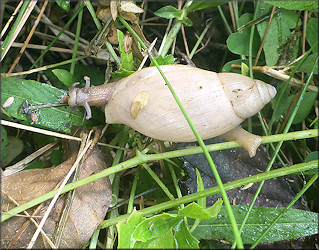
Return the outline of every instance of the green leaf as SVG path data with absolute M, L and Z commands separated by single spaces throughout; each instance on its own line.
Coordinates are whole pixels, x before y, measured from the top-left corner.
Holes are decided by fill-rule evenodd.
M 27 100 L 30 105 L 36 105 L 52 103 L 60 103 L 61 98 L 66 94 L 66 92 L 49 85 L 34 81 L 7 77 L 2 77 L 1 80 L 2 85 L 1 94 L 1 100 L 2 104 L 9 97 L 13 96 L 15 101 L 11 106 L 4 109 L 10 116 L 30 122 L 31 124 L 30 115 L 20 114 L 19 111 L 23 102 Z M 103 116 L 98 117 L 94 108 L 92 111 L 94 119 L 82 121 L 85 112 L 71 111 L 70 108 L 65 106 L 66 107 L 54 107 L 37 109 L 38 121 L 34 126 L 38 126 L 45 128 L 63 132 L 70 132 L 70 130 L 73 125 L 84 126 L 91 126 L 96 125 L 97 118 L 103 123 Z
M 186 8 L 187 12 L 190 12 L 198 10 L 210 8 L 214 7 L 227 3 L 227 1 L 193 1 L 191 5 L 188 7 Z
M 306 32 L 306 37 L 307 41 L 311 47 L 312 48 L 312 52 L 317 55 L 318 53 L 318 19 L 316 18 L 310 18 L 307 23 Z
M 263 239 L 262 242 L 270 242 L 295 238 L 298 238 L 311 235 L 318 233 L 318 213 L 311 212 L 303 210 L 289 209 L 270 231 Z M 246 223 L 241 236 L 244 244 L 250 244 L 255 242 L 262 233 L 283 209 L 284 208 L 254 207 Z M 231 225 L 225 207 L 222 207 L 217 218 L 206 220 L 202 220 L 196 229 L 193 234 L 198 240 L 205 239 L 221 239 L 232 242 L 234 241 L 234 237 Z M 241 224 L 248 210 L 248 206 L 231 206 L 238 224 Z M 192 220 L 189 220 L 189 225 L 192 225 Z
M 55 69 L 51 71 L 53 72 L 53 74 L 63 83 L 68 87 L 69 87 L 74 83 L 76 82 L 76 78 L 68 71 L 63 69 Z
M 313 92 L 307 92 L 304 96 L 303 100 L 302 100 L 299 108 L 295 117 L 293 121 L 293 124 L 297 124 L 302 122 L 309 114 L 317 98 L 317 93 Z
M 167 213 L 159 215 L 149 218 L 148 218 L 143 221 L 137 225 L 131 237 L 131 240 L 130 247 L 133 247 L 136 241 L 139 241 L 146 242 L 154 238 L 160 237 L 163 234 L 170 230 L 171 230 L 171 228 L 176 226 L 181 219 L 180 217 L 176 217 L 176 215 L 166 214 Z
M 236 54 L 240 55 L 244 55 L 248 56 L 249 54 L 249 49 L 250 33 L 251 27 L 249 27 L 239 32 L 234 33 L 229 36 L 227 40 L 227 46 L 230 51 Z M 254 33 L 252 52 L 252 55 L 255 57 L 259 48 L 260 44 L 260 39 L 257 34 L 257 32 Z M 240 27 L 252 20 L 253 15 L 249 13 L 246 13 L 239 18 L 238 22 L 238 26 Z
M 152 239 L 145 242 L 137 241 L 134 246 L 133 249 L 174 249 L 175 247 L 174 237 L 173 234 L 172 229 L 169 230 L 158 237 Z
M 64 151 L 60 150 L 53 150 L 50 155 L 50 159 L 53 165 L 56 166 L 57 166 L 62 163 L 63 155 L 64 155 Z
M 278 7 L 285 8 L 291 10 L 305 10 L 317 12 L 318 10 L 318 1 L 299 1 L 301 0 L 295 1 L 291 1 L 267 1 L 268 4 L 270 4 L 274 5 Z
M 317 93 L 313 92 L 307 92 L 304 97 L 304 98 L 301 102 L 300 106 L 297 112 L 293 121 L 293 124 L 297 124 L 302 122 L 308 115 L 310 112 L 317 97 Z M 275 116 L 276 121 L 280 120 L 282 115 L 286 113 L 291 103 L 295 96 L 296 95 L 290 95 L 289 97 L 287 93 L 285 93 L 280 105 L 279 105 L 277 111 L 276 109 L 274 118 Z
M 247 76 L 249 76 L 249 69 L 248 65 L 242 62 L 241 65 L 241 74 Z
M 111 74 L 110 74 L 112 78 L 123 78 L 128 76 L 136 72 L 134 71 L 130 71 L 123 69 L 122 71 L 118 72 L 111 72 Z
M 191 21 L 192 20 L 187 17 L 185 17 L 182 19 L 182 23 L 186 25 L 187 26 L 192 26 L 193 24 L 193 22 Z
M 196 203 L 192 203 L 188 205 L 182 209 L 178 211 L 178 216 L 186 216 L 190 218 L 197 219 L 208 219 L 213 218 L 217 216 L 221 208 L 223 202 L 220 198 L 214 205 L 206 209 L 202 207 Z
M 318 54 L 310 54 L 303 62 L 299 67 L 298 70 L 298 72 L 301 72 L 310 73 L 314 64 L 317 63 L 316 59 L 317 61 Z M 318 74 L 318 65 L 315 66 L 314 74 Z M 296 62 L 297 65 L 300 62 Z
M 166 6 L 154 12 L 155 15 L 163 18 L 170 19 L 177 18 L 181 16 L 183 12 L 182 10 L 179 10 L 172 6 Z
M 162 55 L 160 55 L 157 57 L 155 59 L 159 65 L 166 65 L 175 64 L 174 60 L 174 56 L 171 54 L 168 55 L 163 58 Z M 153 66 L 155 66 L 153 62 L 151 62 L 150 67 Z
M 198 169 L 196 168 L 197 184 L 197 192 L 203 191 L 205 189 L 204 186 L 202 178 L 200 173 Z M 202 197 L 197 199 L 198 205 L 205 209 L 206 207 L 206 197 Z
M 314 160 L 318 160 L 319 158 L 319 151 L 314 151 L 310 153 L 306 156 L 305 162 L 309 162 Z M 319 167 L 312 169 L 305 172 L 299 173 L 301 176 L 301 174 L 304 175 L 313 175 L 317 173 L 318 173 L 319 169 L 317 168 Z M 297 172 L 296 174 L 298 174 Z
M 263 48 L 265 54 L 266 64 L 268 66 L 272 66 L 276 65 L 278 61 L 281 54 L 279 50 L 282 45 L 287 41 L 291 34 L 287 20 L 290 18 L 293 18 L 296 26 L 297 15 L 292 16 L 289 11 L 284 11 L 278 10 L 280 13 L 274 16 L 268 30 L 268 32 Z M 260 39 L 264 39 L 268 26 L 269 20 L 267 19 L 257 25 L 257 30 L 260 36 Z M 267 14 L 267 6 L 269 10 L 272 5 L 264 4 L 259 8 L 264 9 L 264 11 L 260 11 L 260 15 Z
M 305 162 L 309 162 L 315 160 L 317 160 L 319 157 L 319 151 L 314 151 L 310 153 L 309 153 L 306 158 L 305 161 Z
M 123 70 L 124 69 L 128 71 L 133 71 L 134 67 L 133 59 L 133 55 L 132 52 L 130 52 L 126 53 L 124 50 L 123 41 L 124 37 L 124 33 L 118 29 L 117 28 L 117 32 L 118 38 L 120 51 L 121 55 L 122 63 Z
M 127 220 L 128 221 L 123 221 L 118 223 L 117 225 L 118 237 L 118 248 L 121 249 L 126 248 L 130 248 L 131 242 L 131 237 L 138 224 L 145 220 L 141 214 L 142 213 L 137 212 L 134 207 L 134 209 L 133 212 L 131 214 Z
M 63 9 L 68 12 L 70 8 L 70 1 L 68 0 L 56 0 L 57 5 Z
M 199 249 L 199 242 L 190 232 L 186 225 L 184 220 L 181 220 L 174 229 L 175 230 L 175 234 L 174 234 L 176 245 L 176 249 Z

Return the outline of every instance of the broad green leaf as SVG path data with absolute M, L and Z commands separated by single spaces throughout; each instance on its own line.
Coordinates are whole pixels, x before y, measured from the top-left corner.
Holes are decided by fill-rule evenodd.
M 190 12 L 198 10 L 210 8 L 214 7 L 227 3 L 227 1 L 193 1 L 191 5 L 188 7 L 187 8 L 187 12 Z
M 263 239 L 262 242 L 268 242 L 298 238 L 311 235 L 318 233 L 318 213 L 311 212 L 303 210 L 289 209 L 270 231 Z M 284 208 L 254 207 L 246 223 L 241 236 L 244 244 L 254 243 L 262 233 Z M 193 234 L 198 240 L 205 239 L 221 239 L 232 242 L 234 241 L 234 237 L 231 225 L 225 207 L 222 208 L 217 218 L 206 220 L 202 220 L 193 233 Z M 231 206 L 238 224 L 241 224 L 248 210 L 248 206 Z M 189 225 L 192 225 L 192 220 L 189 220 Z
M 266 64 L 268 66 L 272 66 L 276 65 L 278 61 L 281 54 L 279 50 L 282 45 L 287 41 L 291 34 L 287 20 L 287 19 L 292 16 L 288 14 L 287 11 L 283 12 L 280 10 L 277 11 L 280 13 L 274 16 L 270 25 L 268 31 L 265 42 L 263 46 L 263 50 L 265 54 Z M 265 20 L 257 25 L 257 30 L 260 36 L 261 41 L 263 39 L 267 30 L 269 19 Z M 267 4 L 262 4 L 261 9 L 264 9 L 264 11 L 260 11 L 260 15 L 267 14 L 267 8 L 272 6 Z M 294 15 L 295 19 L 298 17 Z M 296 20 L 295 23 L 296 26 Z
M 154 12 L 156 13 L 153 13 L 157 16 L 168 19 L 178 18 L 182 15 L 183 11 L 181 10 L 179 10 L 172 6 L 166 6 Z
M 190 218 L 197 219 L 208 219 L 213 218 L 217 216 L 221 208 L 223 202 L 220 198 L 214 205 L 206 209 L 202 207 L 196 203 L 192 203 L 188 205 L 182 209 L 178 211 L 178 216 L 186 216 Z
M 57 5 L 66 11 L 69 11 L 70 7 L 70 1 L 68 0 L 56 0 Z
M 305 10 L 317 12 L 318 10 L 318 1 L 299 1 L 301 0 L 295 1 L 297 0 L 293 1 L 289 0 L 291 1 L 267 1 L 268 4 L 270 4 L 274 5 L 278 7 L 285 8 L 291 10 Z
M 314 64 L 315 64 L 318 56 L 317 52 L 316 54 L 310 54 L 303 62 L 299 67 L 298 70 L 298 72 L 301 72 L 310 73 Z M 314 74 L 318 74 L 318 65 L 315 66 Z M 296 62 L 296 66 L 298 63 L 300 62 Z
M 133 249 L 174 249 L 175 247 L 174 237 L 173 234 L 172 229 L 169 230 L 158 237 L 152 239 L 145 242 L 137 241 L 134 246 Z
M 175 236 L 176 247 L 174 248 L 179 249 L 199 249 L 199 242 L 189 231 L 186 225 L 184 220 L 181 220 L 174 229 L 175 231 L 174 238 Z
M 319 151 L 314 151 L 310 153 L 306 156 L 305 162 L 309 162 L 314 160 L 318 160 L 319 158 Z M 319 167 L 312 169 L 302 173 L 304 175 L 314 175 L 314 174 L 318 173 L 319 169 L 317 168 Z M 298 174 L 302 174 L 300 173 L 295 173 Z
M 223 67 L 221 71 L 222 72 L 230 72 L 237 73 L 241 74 L 241 70 L 234 69 L 231 67 L 233 64 L 237 65 L 241 65 L 243 63 L 247 65 L 249 64 L 249 63 L 248 59 L 243 60 L 241 59 L 235 59 L 237 60 L 233 60 L 226 63 Z M 254 61 L 253 62 L 254 64 Z
M 61 99 L 67 93 L 64 91 L 56 88 L 52 86 L 31 80 L 26 80 L 7 77 L 2 77 L 1 80 L 2 85 L 1 94 L 1 100 L 2 104 L 9 97 L 13 96 L 15 101 L 11 106 L 4 109 L 10 116 L 30 122 L 31 124 L 30 115 L 20 114 L 19 112 L 23 102 L 27 100 L 30 105 L 36 105 L 54 103 L 60 103 Z M 70 130 L 73 125 L 84 126 L 93 126 L 98 119 L 101 123 L 104 121 L 103 116 L 98 117 L 95 109 L 92 109 L 93 119 L 83 121 L 84 113 L 77 111 L 71 111 L 69 107 L 65 106 L 66 107 L 54 107 L 37 109 L 38 121 L 34 126 L 40 126 L 40 127 L 62 132 L 70 132 Z
M 174 61 L 174 56 L 171 54 L 168 55 L 163 58 L 162 55 L 160 55 L 157 57 L 155 59 L 159 65 L 168 65 L 176 63 Z M 153 62 L 151 62 L 150 67 L 153 66 L 155 66 Z
M 124 37 L 124 33 L 121 31 L 117 29 L 117 33 L 118 37 L 120 51 L 121 55 L 122 63 L 123 70 L 124 69 L 128 71 L 133 71 L 134 67 L 133 60 L 133 56 L 132 52 L 128 52 L 128 53 L 124 51 L 123 42 Z
M 55 69 L 51 71 L 53 72 L 53 74 L 64 84 L 68 87 L 69 87 L 74 83 L 76 82 L 76 78 L 68 71 L 63 69 Z
M 311 47 L 312 48 L 312 52 L 317 55 L 318 53 L 318 19 L 316 18 L 310 18 L 307 23 L 306 32 L 306 37 L 307 41 Z
M 319 157 L 319 151 L 314 151 L 310 153 L 309 153 L 306 158 L 305 161 L 305 162 L 309 162 L 315 160 L 317 160 Z
M 227 40 L 227 46 L 230 51 L 236 54 L 240 55 L 244 55 L 248 56 L 249 54 L 249 49 L 250 33 L 251 27 L 249 27 L 239 32 L 234 33 L 229 36 Z M 255 57 L 259 48 L 260 44 L 260 39 L 257 34 L 257 32 L 254 33 L 254 34 L 252 50 L 252 56 Z M 246 13 L 240 17 L 238 23 L 239 27 L 240 27 L 252 20 L 252 14 L 248 13 Z
M 293 124 L 297 124 L 302 122 L 309 114 L 317 98 L 317 93 L 313 92 L 307 92 L 304 96 L 303 101 L 302 99 L 301 104 L 293 121 Z
M 297 112 L 293 121 L 293 124 L 297 124 L 302 122 L 308 115 L 310 112 L 317 97 L 317 93 L 313 92 L 307 92 L 304 97 Z M 289 95 L 285 93 L 283 99 L 282 97 L 281 105 L 279 105 L 277 110 L 275 112 L 275 118 L 277 121 L 281 119 L 281 116 L 286 113 L 291 103 L 295 96 L 296 95 L 292 95 L 288 96 Z
M 167 213 L 159 215 L 149 218 L 148 218 L 143 221 L 137 225 L 131 237 L 131 240 L 130 247 L 133 247 L 136 241 L 139 241 L 146 242 L 154 238 L 156 238 L 160 236 L 168 231 L 173 227 L 175 227 L 182 218 L 178 217 L 175 216 L 177 215 L 165 214 Z
M 145 220 L 141 214 L 142 213 L 137 212 L 134 207 L 134 209 L 133 212 L 131 214 L 127 220 L 128 221 L 123 221 L 118 223 L 117 225 L 118 237 L 118 247 L 119 249 L 126 248 L 130 248 L 131 243 L 132 245 L 131 238 L 133 233 L 137 225 L 143 221 L 144 220 Z

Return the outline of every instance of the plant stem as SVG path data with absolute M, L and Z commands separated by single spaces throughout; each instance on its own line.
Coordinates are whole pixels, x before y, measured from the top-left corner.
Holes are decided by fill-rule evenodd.
M 81 2 L 81 8 L 80 6 L 81 11 L 79 12 L 77 26 L 75 39 L 73 52 L 72 57 L 72 59 L 75 59 L 76 57 L 78 46 L 79 39 L 81 31 L 82 23 L 83 12 L 84 2 Z M 73 76 L 74 75 L 75 63 L 75 61 L 72 61 L 70 68 L 70 72 Z
M 278 169 L 252 176 L 224 184 L 225 190 L 229 190 L 237 188 L 250 183 L 256 183 L 261 181 L 279 177 L 295 173 L 302 171 L 302 172 L 306 171 L 310 169 L 317 168 L 318 164 L 318 160 L 317 160 L 306 163 L 303 163 L 294 165 L 289 167 L 283 168 Z M 205 197 L 219 193 L 220 193 L 220 187 L 214 187 L 209 189 L 188 195 L 175 199 L 175 201 L 169 201 L 156 205 L 140 210 L 138 211 L 144 216 L 150 215 L 157 212 L 176 207 L 182 204 L 188 203 L 196 200 L 199 198 Z M 126 220 L 129 216 L 129 214 L 126 214 L 113 219 L 102 222 L 99 226 L 99 228 L 105 228 L 118 223 L 118 222 Z
M 110 175 L 133 167 L 142 163 L 169 158 L 173 158 L 188 155 L 202 153 L 202 149 L 199 147 L 195 147 L 193 148 L 185 149 L 162 153 L 157 154 L 145 155 L 142 154 L 100 172 L 66 185 L 62 191 L 62 193 L 68 192 L 74 189 Z M 53 190 L 43 195 L 38 197 L 8 211 L 7 214 L 2 214 L 1 221 L 4 221 L 21 212 L 54 197 L 57 190 Z M 314 137 L 318 137 L 318 132 L 317 128 L 312 130 L 294 132 L 283 135 L 275 135 L 263 137 L 263 143 L 276 142 L 284 140 L 294 140 Z M 236 142 L 228 142 L 224 143 L 208 145 L 207 147 L 209 151 L 215 151 L 228 148 L 240 147 Z M 240 184 L 243 185 L 248 184 L 249 182 Z M 316 168 L 317 166 L 312 167 Z

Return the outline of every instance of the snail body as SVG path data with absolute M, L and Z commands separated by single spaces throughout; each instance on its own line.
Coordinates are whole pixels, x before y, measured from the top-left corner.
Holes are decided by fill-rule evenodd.
M 276 94 L 275 88 L 261 81 L 252 79 L 243 75 L 232 73 L 217 73 L 183 65 L 164 65 L 161 69 L 169 81 L 202 139 L 206 139 L 225 134 L 225 139 L 240 139 L 244 130 L 238 127 L 245 119 L 252 116 L 262 109 Z M 108 93 L 100 96 L 94 95 L 94 105 L 105 106 L 105 118 L 107 123 L 120 124 L 125 124 L 147 136 L 164 141 L 183 142 L 197 141 L 193 133 L 165 82 L 156 67 L 149 67 L 141 70 L 115 83 L 107 84 L 93 87 L 94 92 L 98 88 L 101 93 Z M 89 94 L 88 81 L 85 89 L 78 89 L 72 86 L 69 93 L 70 97 L 69 102 L 70 106 L 84 106 L 89 114 L 89 108 L 91 99 Z M 262 142 L 255 136 L 253 141 L 258 141 L 256 147 Z M 254 155 L 257 148 L 248 153 Z M 244 137 L 248 134 L 245 130 Z

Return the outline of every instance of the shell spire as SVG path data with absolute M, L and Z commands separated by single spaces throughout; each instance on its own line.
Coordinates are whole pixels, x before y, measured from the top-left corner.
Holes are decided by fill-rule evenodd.
M 276 93 L 276 88 L 271 85 L 265 83 L 259 80 L 255 80 L 256 84 L 257 84 L 258 90 L 260 94 L 261 99 L 264 104 L 265 105 L 271 101 L 275 96 L 277 92 Z

